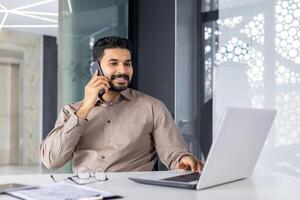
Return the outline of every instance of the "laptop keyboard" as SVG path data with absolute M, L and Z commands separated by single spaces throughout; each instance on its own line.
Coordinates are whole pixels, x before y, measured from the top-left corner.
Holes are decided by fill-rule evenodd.
M 200 176 L 200 173 L 196 172 L 194 173 L 193 173 L 182 175 L 177 176 L 163 179 L 162 180 L 168 181 L 183 182 L 190 182 L 199 180 Z

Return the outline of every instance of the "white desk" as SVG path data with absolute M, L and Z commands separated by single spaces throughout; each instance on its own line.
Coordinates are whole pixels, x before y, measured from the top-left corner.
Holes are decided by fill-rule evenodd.
M 128 180 L 129 176 L 137 175 L 139 173 L 165 173 L 163 172 L 141 172 L 119 173 L 108 173 L 109 180 L 105 182 L 91 184 L 90 186 L 115 193 L 124 197 L 123 199 L 138 200 L 160 200 L 158 199 L 175 200 L 179 199 L 190 200 L 196 199 L 203 200 L 263 200 L 300 200 L 300 178 L 296 178 L 288 175 L 266 172 L 263 173 L 256 171 L 253 176 L 247 179 L 219 186 L 197 191 L 191 190 L 173 188 L 147 185 L 139 184 Z M 45 185 L 53 182 L 49 175 L 14 175 L 0 176 L 0 183 L 7 183 L 14 182 L 26 184 L 32 184 Z M 57 174 L 54 178 L 61 180 L 69 175 L 65 174 Z M 2 195 L 0 195 L 0 199 L 14 199 L 13 197 Z

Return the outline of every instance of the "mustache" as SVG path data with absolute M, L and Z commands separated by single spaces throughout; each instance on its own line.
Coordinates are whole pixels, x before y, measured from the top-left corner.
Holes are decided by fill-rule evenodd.
M 115 74 L 117 75 L 112 75 L 111 77 L 111 81 L 118 78 L 123 78 L 127 80 L 128 82 L 129 80 L 129 76 L 125 74 Z

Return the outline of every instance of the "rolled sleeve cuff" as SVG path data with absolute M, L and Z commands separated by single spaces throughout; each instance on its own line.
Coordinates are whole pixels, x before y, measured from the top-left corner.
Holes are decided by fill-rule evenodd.
M 68 133 L 72 132 L 76 131 L 74 132 L 82 133 L 88 123 L 88 120 L 86 119 L 82 119 L 78 117 L 75 113 L 71 113 L 70 116 L 70 117 L 66 123 L 65 124 L 64 129 L 64 133 Z

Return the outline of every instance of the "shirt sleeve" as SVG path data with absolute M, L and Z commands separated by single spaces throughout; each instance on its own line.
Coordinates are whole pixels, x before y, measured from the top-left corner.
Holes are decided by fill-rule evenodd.
M 164 165 L 170 169 L 175 169 L 177 164 L 181 158 L 185 155 L 192 155 L 188 150 L 187 145 L 182 136 L 177 128 L 173 119 L 171 115 L 165 105 L 161 101 L 154 106 L 154 127 L 153 136 L 156 149 L 160 159 Z
M 42 162 L 47 168 L 51 168 L 55 169 L 61 167 L 68 161 L 71 159 L 75 148 L 88 122 L 87 120 L 79 118 L 75 113 L 77 111 L 69 105 L 66 105 L 60 112 L 60 113 L 54 127 L 47 136 L 42 142 L 40 146 L 40 158 Z

